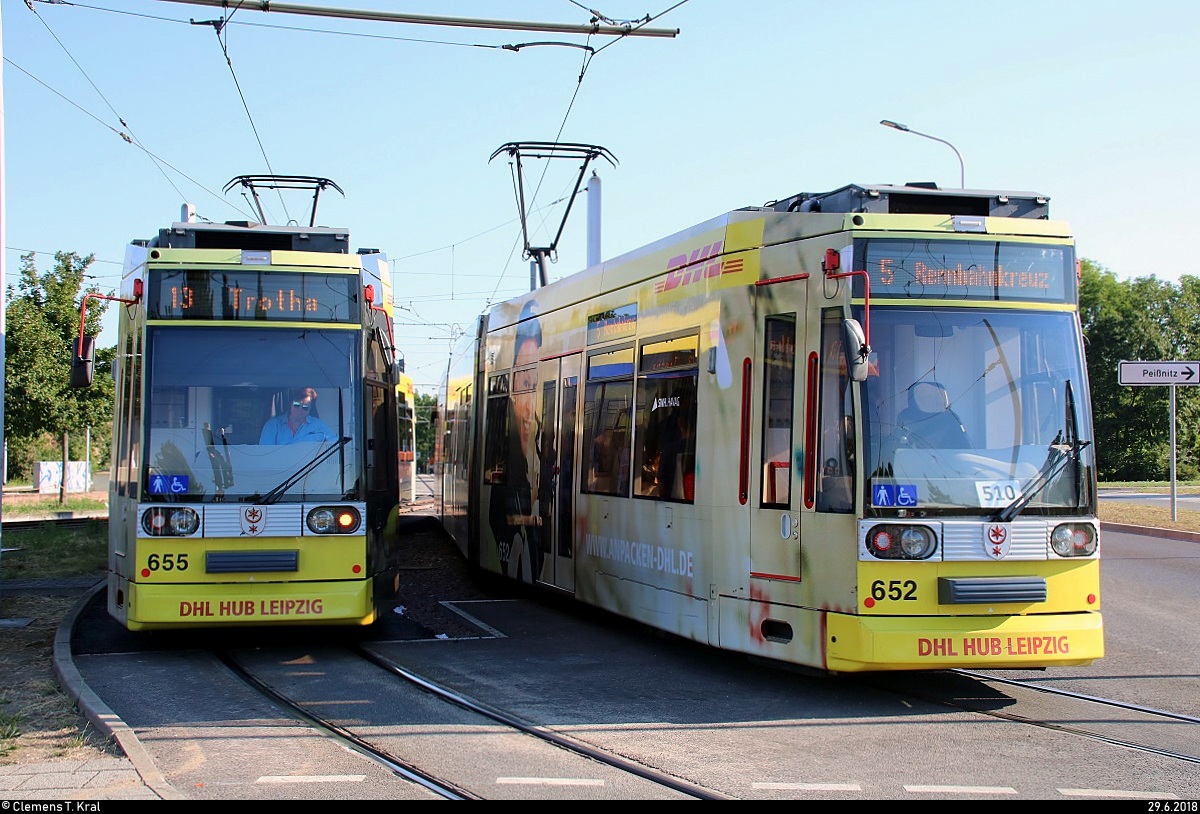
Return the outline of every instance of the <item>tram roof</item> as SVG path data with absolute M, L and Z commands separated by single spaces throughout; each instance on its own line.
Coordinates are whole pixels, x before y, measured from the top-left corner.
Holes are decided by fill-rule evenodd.
M 160 229 L 156 238 L 141 243 L 154 248 L 205 249 L 285 250 L 349 254 L 349 230 L 344 228 L 311 226 L 305 227 L 290 225 L 286 226 L 268 225 L 250 221 L 232 221 L 223 223 L 189 222 L 175 222 L 168 228 Z
M 925 182 L 911 182 L 904 185 L 866 185 L 850 184 L 832 191 L 820 193 L 800 193 L 765 204 L 765 208 L 783 212 L 930 214 L 1049 219 L 1048 196 L 1036 192 L 968 189 L 939 189 L 936 184 Z

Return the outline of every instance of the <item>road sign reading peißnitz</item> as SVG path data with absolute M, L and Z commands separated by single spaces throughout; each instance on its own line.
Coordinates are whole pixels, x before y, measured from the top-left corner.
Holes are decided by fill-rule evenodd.
M 1200 362 L 1192 361 L 1168 361 L 1164 362 L 1146 361 L 1120 361 L 1119 366 L 1119 385 L 1200 385 Z

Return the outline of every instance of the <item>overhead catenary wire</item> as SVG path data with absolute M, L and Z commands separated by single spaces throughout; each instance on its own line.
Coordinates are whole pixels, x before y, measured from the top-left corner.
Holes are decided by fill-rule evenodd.
M 294 30 L 337 36 L 364 36 L 382 39 L 429 43 L 457 47 L 481 47 L 515 52 L 534 45 L 558 46 L 579 48 L 583 53 L 570 99 L 559 123 L 556 138 L 561 138 L 580 99 L 582 80 L 587 75 L 591 61 L 598 52 L 629 36 L 641 36 L 650 23 L 687 2 L 682 0 L 657 15 L 647 15 L 639 19 L 622 23 L 596 10 L 588 9 L 596 18 L 594 24 L 585 27 L 567 26 L 565 30 L 575 33 L 583 31 L 587 33 L 589 44 L 585 45 L 564 42 L 560 43 L 550 42 L 524 43 L 508 46 L 477 43 L 461 43 L 415 38 L 406 38 L 354 32 L 342 32 L 318 28 L 283 26 L 253 23 L 244 19 L 232 20 L 234 11 L 267 10 L 267 4 L 245 2 L 191 3 L 195 5 L 218 5 L 224 9 L 225 17 L 222 28 L 212 25 L 216 34 L 237 92 L 249 121 L 260 151 L 270 170 L 274 172 L 266 147 L 265 132 L 260 135 L 260 126 L 252 112 L 253 108 L 249 101 L 252 95 L 247 95 L 252 89 L 244 85 L 245 78 L 239 74 L 232 62 L 233 45 L 229 40 L 228 25 L 235 25 Z M 111 13 L 127 14 L 180 24 L 184 21 L 136 13 L 121 9 L 107 9 L 102 7 L 68 2 L 47 3 L 47 0 L 31 0 L 52 5 L 71 6 Z M 514 244 L 503 264 L 501 273 L 495 277 L 496 283 L 488 300 L 489 304 L 499 293 L 504 285 L 505 268 L 509 267 L 519 245 L 515 238 Z M 163 162 L 158 171 L 165 167 L 203 188 L 215 197 L 221 198 L 169 163 L 164 161 L 139 144 L 140 149 L 156 160 Z M 452 281 L 457 279 L 457 273 L 452 280 L 451 298 L 456 300 L 483 294 L 464 291 Z M 613 41 L 601 46 L 592 41 L 596 36 L 609 36 Z M 479 22 L 486 25 L 489 21 L 457 21 L 444 24 L 469 24 L 475 28 Z M 514 21 L 505 21 L 505 25 L 500 27 L 512 30 L 523 25 Z M 272 2 L 269 10 L 278 11 L 291 10 Z M 535 210 L 541 212 L 543 221 L 550 216 L 550 212 L 535 206 Z M 181 194 L 173 180 L 168 176 L 167 181 L 175 188 L 176 194 Z M 428 301 L 436 300 L 436 297 L 423 297 L 418 300 Z M 539 181 L 539 193 L 546 177 L 543 173 L 543 179 Z M 227 206 L 235 203 L 226 199 L 221 199 Z M 560 196 L 551 206 L 563 201 L 564 197 Z M 166 2 L 182 2 L 182 0 L 162 0 Z M 677 34 L 676 30 L 668 33 L 671 37 Z M 109 127 L 115 132 L 121 134 L 118 129 Z M 102 119 L 92 116 L 103 124 Z M 128 139 L 129 143 L 135 143 L 133 139 Z M 186 24 L 195 24 L 191 20 Z M 546 29 L 544 25 L 537 29 Z M 452 246 L 463 241 L 456 241 Z M 374 19 L 369 16 L 364 19 Z
M 649 29 L 642 25 L 602 26 L 594 21 L 588 25 L 474 18 L 455 18 L 442 16 L 406 14 L 395 12 L 312 6 L 275 2 L 271 0 L 239 0 L 237 8 L 255 11 L 351 19 L 379 22 L 510 30 L 523 30 L 591 35 L 673 37 L 679 33 L 678 29 Z M 232 0 L 160 0 L 158 1 L 227 8 Z
M 238 78 L 228 51 L 228 41 L 225 33 L 227 21 L 237 11 L 237 7 L 231 12 L 227 10 L 221 21 L 210 21 L 195 24 L 208 24 L 213 26 L 220 46 L 244 109 L 267 168 L 271 174 L 275 174 L 261 137 Z M 276 189 L 284 213 L 285 221 L 289 223 L 291 219 L 281 190 Z
M 125 132 L 118 132 L 124 140 L 141 148 L 152 161 L 164 178 L 176 191 L 179 195 L 181 200 L 185 197 L 182 192 L 174 183 L 151 153 L 145 149 L 125 119 L 119 114 L 87 72 L 79 63 L 48 23 L 32 4 L 26 4 L 30 10 L 66 55 L 120 123 Z
M 233 13 L 239 10 L 277 12 L 349 19 L 515 30 L 531 30 L 586 34 L 612 36 L 613 40 L 599 49 L 570 43 L 535 43 L 495 46 L 472 44 L 514 51 L 529 45 L 557 45 L 583 48 L 587 52 L 571 100 L 559 126 L 556 138 L 561 136 L 578 94 L 580 85 L 592 57 L 599 51 L 629 36 L 676 36 L 680 31 L 646 29 L 649 24 L 689 1 L 681 0 L 658 14 L 648 14 L 636 20 L 620 21 L 577 3 L 573 4 L 593 15 L 592 23 L 585 25 L 478 19 L 462 19 L 365 11 L 274 3 L 237 2 L 230 12 L 230 0 L 161 0 L 159 1 L 221 7 L 224 11 L 223 21 L 199 23 L 191 19 L 188 24 L 205 24 L 213 26 L 260 150 L 269 169 L 273 170 L 228 51 L 227 29 L 229 25 L 253 26 L 353 36 L 371 36 L 383 39 L 407 39 L 376 35 L 287 26 L 279 26 L 232 19 Z M 39 3 L 69 6 L 183 24 L 182 20 L 59 0 L 30 0 Z M 416 41 L 459 46 L 463 43 L 412 39 Z M 530 205 L 537 200 L 536 191 Z M 543 180 L 539 178 L 538 191 Z
M 621 41 L 625 37 L 619 37 L 596 50 L 587 45 L 582 46 L 585 51 L 577 80 L 571 96 L 556 133 L 554 141 L 560 140 L 580 92 L 583 81 L 591 62 L 598 53 L 616 42 Z M 635 26 L 632 22 L 623 23 L 618 26 L 630 34 L 645 27 L 652 21 L 684 5 L 689 0 L 681 0 L 657 15 L 647 15 L 639 20 Z M 548 161 L 543 167 L 541 174 L 530 198 L 529 205 L 532 210 L 547 174 L 549 167 Z M 613 21 L 596 11 L 585 7 L 572 0 L 570 1 L 592 14 L 594 20 Z M 520 172 L 519 161 L 517 168 L 510 171 L 515 173 Z M 497 284 L 497 290 L 504 275 L 502 272 Z M 518 182 L 514 174 L 514 187 L 518 187 Z M 542 226 L 546 221 L 546 215 L 542 215 Z M 505 268 L 511 260 L 511 252 Z M 526 217 L 522 212 L 522 218 Z

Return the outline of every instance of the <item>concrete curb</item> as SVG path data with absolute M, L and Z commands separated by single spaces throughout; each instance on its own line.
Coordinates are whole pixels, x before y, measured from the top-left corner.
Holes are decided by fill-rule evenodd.
M 145 785 L 162 800 L 184 800 L 189 799 L 172 786 L 158 768 L 132 729 L 112 710 L 107 706 L 85 682 L 74 663 L 71 648 L 72 631 L 82 611 L 95 595 L 108 587 L 104 580 L 84 594 L 64 619 L 57 630 L 54 645 L 54 666 L 60 685 L 98 730 L 114 738 L 130 761 Z
M 1200 533 L 1156 527 L 1148 527 L 1107 522 L 1101 522 L 1101 532 L 1108 531 L 1120 533 L 1140 534 L 1178 541 L 1200 543 Z

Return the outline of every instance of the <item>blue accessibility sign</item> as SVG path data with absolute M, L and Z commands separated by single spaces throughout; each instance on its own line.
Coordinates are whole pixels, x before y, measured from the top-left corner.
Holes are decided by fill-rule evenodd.
M 875 484 L 872 488 L 872 505 L 876 507 L 915 507 L 917 503 L 917 488 L 915 484 Z
M 151 475 L 148 485 L 150 494 L 187 494 L 189 487 L 189 475 Z

